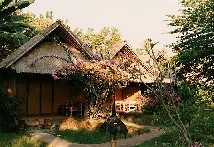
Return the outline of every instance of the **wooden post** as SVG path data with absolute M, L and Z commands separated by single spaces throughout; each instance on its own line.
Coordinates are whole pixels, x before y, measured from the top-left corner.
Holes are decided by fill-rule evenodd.
M 110 140 L 111 147 L 116 147 L 116 137 L 114 136 L 115 137 L 111 137 L 111 142 Z

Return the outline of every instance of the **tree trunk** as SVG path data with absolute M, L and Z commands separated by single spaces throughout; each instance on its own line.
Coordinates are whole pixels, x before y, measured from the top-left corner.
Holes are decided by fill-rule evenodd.
M 111 147 L 116 147 L 116 141 L 114 137 L 112 139 L 111 137 L 110 145 L 111 143 Z

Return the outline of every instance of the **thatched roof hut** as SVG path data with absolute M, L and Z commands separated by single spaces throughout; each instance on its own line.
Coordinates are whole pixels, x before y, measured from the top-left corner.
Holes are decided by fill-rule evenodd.
M 32 114 L 56 114 L 61 106 L 68 105 L 70 101 L 81 103 L 85 103 L 84 98 L 83 89 L 77 85 L 73 85 L 71 82 L 63 80 L 54 80 L 51 74 L 58 69 L 68 64 L 74 64 L 81 61 L 87 61 L 94 60 L 93 54 L 88 50 L 78 38 L 65 26 L 59 21 L 46 28 L 37 35 L 32 38 L 27 42 L 15 51 L 0 63 L 0 83 L 2 87 L 6 89 L 10 89 L 12 95 L 16 95 L 22 99 L 22 113 L 31 115 Z
M 122 56 L 122 58 L 130 58 L 132 59 L 139 64 L 139 66 L 141 74 L 141 78 L 137 79 L 135 79 L 135 82 L 151 83 L 154 82 L 153 79 L 153 73 L 151 68 L 147 65 L 145 63 L 142 58 L 138 55 L 127 41 L 120 41 L 110 47 L 108 50 L 110 51 L 110 56 L 109 54 L 110 59 L 116 60 Z
M 74 63 L 82 60 L 86 61 L 93 60 L 93 56 L 92 52 L 85 47 L 83 47 L 83 43 L 70 31 L 68 30 L 66 26 L 61 23 L 61 21 L 57 21 L 50 26 L 46 28 L 23 45 L 11 54 L 5 59 L 0 64 L 0 68 L 10 68 L 14 70 L 18 73 L 30 73 L 51 74 L 55 70 L 56 70 L 69 62 Z

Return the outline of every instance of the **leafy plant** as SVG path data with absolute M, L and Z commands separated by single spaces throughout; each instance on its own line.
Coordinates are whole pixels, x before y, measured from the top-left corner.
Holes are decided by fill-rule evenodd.
M 0 86 L 0 130 L 3 131 L 16 131 L 17 129 L 15 122 L 15 120 L 19 118 L 21 113 L 20 109 L 20 105 L 21 103 L 20 99 L 14 96 L 9 96 L 7 92 L 3 89 Z
M 115 52 L 115 48 L 112 48 L 112 50 L 110 50 L 110 47 L 119 41 L 121 41 L 121 36 L 119 32 L 116 28 L 103 27 L 100 31 L 99 33 L 95 33 L 94 30 L 95 29 L 90 28 L 89 27 L 85 34 L 83 31 L 83 30 L 76 28 L 73 32 L 80 38 L 82 42 L 85 42 L 90 49 L 96 54 L 100 54 L 104 59 L 109 59 L 109 56 L 113 53 Z
M 204 106 L 206 107 L 201 107 L 197 117 L 195 119 L 188 129 L 191 134 L 192 139 L 196 141 L 206 141 L 204 142 L 214 143 L 214 134 L 213 136 L 214 128 L 214 123 L 213 119 L 214 115 L 214 107 L 212 106 Z
M 182 103 L 182 99 L 176 90 L 176 86 L 178 85 L 176 81 L 176 65 L 173 60 L 169 60 L 163 59 L 159 60 L 159 58 L 155 55 L 154 51 L 154 47 L 156 43 L 153 43 L 151 39 L 147 39 L 145 42 L 144 47 L 143 49 L 147 52 L 150 57 L 152 61 L 153 76 L 154 80 L 153 84 L 149 85 L 145 84 L 146 85 L 148 89 L 144 94 L 147 97 L 148 101 L 147 106 L 149 106 L 149 108 L 152 108 L 156 115 L 156 120 L 164 126 L 168 128 L 172 126 L 180 130 L 181 134 L 181 136 L 189 146 L 190 145 L 192 144 L 192 140 L 191 140 L 183 118 L 182 117 L 182 111 L 185 112 L 181 109 L 180 104 Z M 169 82 L 164 82 L 167 81 Z
M 13 51 L 14 51 L 14 48 L 16 48 L 23 44 L 24 43 L 29 39 L 25 32 L 27 32 L 32 29 L 32 27 L 24 22 L 25 17 L 24 17 L 20 14 L 20 10 L 28 6 L 35 1 L 33 0 L 27 0 L 15 2 L 12 0 L 2 0 L 4 1 L 0 1 L 0 50 L 0 61 L 3 57 L 4 58 Z
M 214 64 L 213 60 L 214 54 L 213 46 L 214 40 L 213 41 L 214 31 L 213 25 L 214 21 L 213 19 L 214 15 L 214 11 L 213 10 L 214 4 L 213 0 L 191 0 L 193 1 L 186 0 L 182 0 L 181 3 L 183 7 L 182 7 L 180 15 L 170 15 L 170 21 L 169 25 L 174 26 L 176 29 L 170 33 L 177 34 L 178 38 L 179 38 L 178 42 L 173 45 L 174 49 L 178 51 L 177 61 L 182 65 L 179 73 L 181 78 L 183 76 L 187 78 L 192 82 L 196 84 L 196 82 L 201 84 L 204 86 L 211 86 L 213 83 L 214 67 L 213 69 Z

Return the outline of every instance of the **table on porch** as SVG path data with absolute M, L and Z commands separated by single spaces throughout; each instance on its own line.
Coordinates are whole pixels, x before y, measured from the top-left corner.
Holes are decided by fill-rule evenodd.
M 129 112 L 138 111 L 139 109 L 139 107 L 137 101 L 131 101 L 127 102 L 124 100 L 116 100 L 115 102 L 116 112 Z
M 71 104 L 71 102 L 67 105 L 60 105 L 58 109 L 59 114 L 62 115 L 70 116 L 79 115 L 82 117 L 83 115 L 83 104 L 82 102 L 74 103 L 72 102 Z

